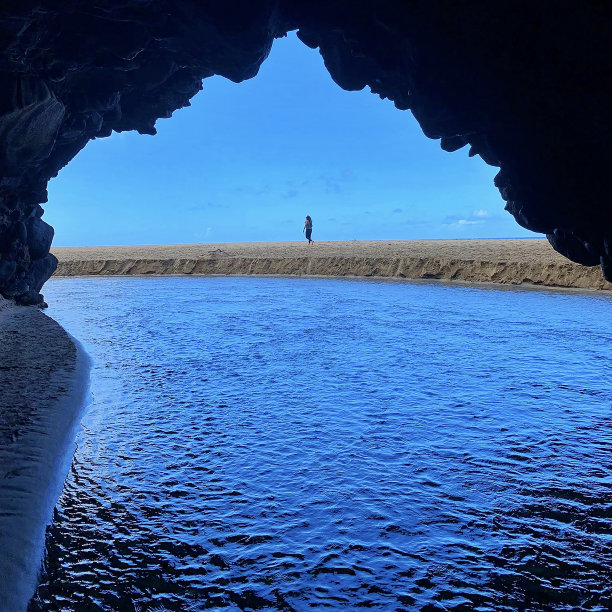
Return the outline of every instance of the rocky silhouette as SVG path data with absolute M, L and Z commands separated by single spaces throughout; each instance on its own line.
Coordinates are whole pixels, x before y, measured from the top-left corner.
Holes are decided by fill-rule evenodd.
M 323 3 L 300 0 L 159 0 L 3 0 L 0 11 L 0 293 L 27 305 L 43 302 L 39 290 L 58 264 L 49 250 L 54 230 L 41 219 L 47 184 L 91 139 L 109 136 L 112 131 L 136 130 L 144 134 L 155 134 L 155 121 L 186 105 L 202 87 L 202 79 L 218 74 L 237 82 L 255 76 L 274 39 L 293 29 L 307 46 L 319 50 L 335 83 L 349 91 L 369 86 L 373 93 L 393 100 L 398 109 L 412 111 L 427 137 L 439 139 L 442 149 L 451 152 L 468 145 L 470 153 L 501 169 L 494 180 L 509 211 L 523 227 L 546 234 L 554 248 L 569 259 L 587 266 L 601 265 L 605 277 L 612 281 L 612 216 L 610 212 L 610 141 L 612 137 L 612 44 L 612 4 L 595 0 L 499 0 L 495 2 L 424 0 L 331 0 Z

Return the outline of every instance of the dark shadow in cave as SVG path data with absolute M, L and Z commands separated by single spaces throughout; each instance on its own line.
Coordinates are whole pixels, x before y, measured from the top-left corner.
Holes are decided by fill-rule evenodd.
M 361 89 L 368 84 L 374 93 L 392 99 L 398 108 L 411 110 L 427 136 L 440 139 L 443 150 L 454 151 L 469 144 L 471 153 L 500 168 L 495 183 L 519 225 L 547 235 L 554 248 L 581 265 L 601 265 L 606 278 L 612 279 L 612 228 L 607 195 L 610 191 L 609 142 L 612 131 L 611 93 L 612 49 L 609 43 L 612 7 L 592 0 L 578 3 L 503 1 L 482 6 L 482 2 L 371 2 L 340 0 L 326 4 L 265 0 L 202 4 L 187 0 L 156 4 L 133 1 L 94 3 L 76 0 L 59 5 L 52 0 L 42 0 L 34 10 L 30 3 L 5 3 L 0 11 L 2 50 L 0 57 L 0 134 L 3 144 L 0 166 L 0 293 L 21 303 L 41 303 L 40 289 L 57 265 L 49 251 L 54 231 L 40 219 L 48 181 L 92 139 L 108 136 L 113 131 L 135 130 L 151 134 L 156 120 L 184 106 L 201 87 L 201 80 L 217 73 L 237 82 L 254 76 L 276 38 L 296 29 L 302 42 L 320 50 L 332 78 L 346 90 Z

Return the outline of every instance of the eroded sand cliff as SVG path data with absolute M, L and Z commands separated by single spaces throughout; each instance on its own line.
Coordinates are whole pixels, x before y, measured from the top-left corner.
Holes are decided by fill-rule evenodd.
M 530 284 L 554 287 L 605 290 L 612 290 L 612 283 L 605 281 L 599 267 L 586 267 L 572 263 L 554 251 L 547 240 L 530 240 L 355 241 L 345 242 L 317 242 L 310 246 L 303 242 L 214 244 L 76 248 L 57 248 L 53 250 L 59 261 L 57 276 L 102 275 L 166 275 L 183 274 L 206 275 L 236 275 L 347 276 L 448 280 L 468 282 L 488 282 L 508 284 Z

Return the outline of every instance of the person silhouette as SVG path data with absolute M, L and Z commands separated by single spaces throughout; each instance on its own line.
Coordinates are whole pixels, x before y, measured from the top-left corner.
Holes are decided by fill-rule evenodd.
M 303 231 L 305 231 L 305 235 L 308 242 L 310 244 L 314 242 L 311 238 L 313 225 L 311 217 L 308 214 L 306 217 Z

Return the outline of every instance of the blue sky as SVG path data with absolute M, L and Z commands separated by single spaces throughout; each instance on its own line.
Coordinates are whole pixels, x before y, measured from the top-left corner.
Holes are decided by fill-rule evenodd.
M 204 80 L 204 90 L 193 99 L 191 107 L 177 111 L 171 119 L 157 121 L 158 134 L 153 137 L 126 132 L 91 142 L 49 185 L 49 203 L 45 205 L 45 220 L 55 226 L 55 246 L 72 246 L 301 240 L 304 215 L 312 215 L 314 240 L 354 240 L 536 237 L 513 222 L 492 182 L 497 169 L 486 165 L 480 158 L 468 158 L 467 147 L 453 154 L 440 151 L 439 142 L 427 139 L 410 113 L 396 110 L 392 103 L 368 92 L 346 92 L 333 83 L 319 54 L 303 45 L 293 33 L 277 41 L 257 77 L 237 85 L 219 77 Z

